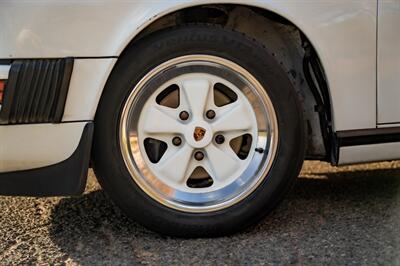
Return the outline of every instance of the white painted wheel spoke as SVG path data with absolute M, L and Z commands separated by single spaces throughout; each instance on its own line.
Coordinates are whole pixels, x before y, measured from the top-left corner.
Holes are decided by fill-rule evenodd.
M 184 125 L 178 121 L 178 114 L 176 118 L 172 117 L 172 111 L 167 109 L 172 109 L 167 107 L 161 106 L 157 106 L 153 105 L 148 109 L 144 123 L 143 129 L 147 134 L 168 133 L 180 133 L 184 131 Z
M 249 110 L 244 103 L 238 101 L 231 104 L 221 107 L 219 111 L 220 111 L 216 120 L 212 125 L 215 132 L 236 131 L 246 131 L 250 129 L 253 125 L 252 120 L 253 122 L 252 116 Z
M 211 169 L 205 169 L 211 171 L 210 175 L 214 178 L 221 182 L 222 181 L 229 178 L 233 174 L 241 167 L 241 162 L 239 158 L 233 153 L 229 153 L 220 149 L 213 144 L 206 147 L 207 157 L 207 163 Z
M 185 182 L 188 175 L 187 171 L 190 161 L 192 158 L 193 149 L 188 145 L 184 145 L 184 146 L 178 149 L 170 149 L 165 153 L 161 159 L 156 165 L 157 170 L 161 174 L 166 178 L 174 181 L 178 183 L 182 183 Z
M 201 119 L 205 111 L 209 97 L 209 93 L 213 91 L 210 88 L 211 84 L 209 80 L 205 79 L 189 79 L 191 80 L 186 80 L 182 82 L 181 87 L 181 102 L 189 108 L 191 113 L 195 119 Z

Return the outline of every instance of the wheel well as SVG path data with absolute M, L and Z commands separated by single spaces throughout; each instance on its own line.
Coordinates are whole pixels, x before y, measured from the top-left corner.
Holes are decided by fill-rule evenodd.
M 233 29 L 259 41 L 270 50 L 272 54 L 287 72 L 290 79 L 296 90 L 303 107 L 307 133 L 307 150 L 306 157 L 312 159 L 331 160 L 331 144 L 332 136 L 329 92 L 322 65 L 312 45 L 303 32 L 289 21 L 277 14 L 261 8 L 229 4 L 221 5 L 202 5 L 179 10 L 159 18 L 142 30 L 127 46 L 122 53 L 121 57 L 138 40 L 152 33 L 165 28 L 191 24 L 216 24 Z

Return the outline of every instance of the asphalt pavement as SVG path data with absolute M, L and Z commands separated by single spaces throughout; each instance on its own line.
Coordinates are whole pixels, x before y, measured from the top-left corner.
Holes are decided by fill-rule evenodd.
M 92 172 L 89 173 L 89 180 L 85 194 L 79 197 L 45 198 L 0 197 L 0 265 L 19 264 L 116 265 L 144 264 L 149 265 L 263 265 L 267 264 L 282 265 L 294 264 L 307 265 L 400 265 L 400 161 L 334 168 L 325 163 L 307 162 L 294 188 L 277 209 L 256 226 L 233 236 L 211 239 L 181 239 L 165 237 L 152 232 L 125 217 L 121 211 L 111 203 L 107 196 L 99 187 Z

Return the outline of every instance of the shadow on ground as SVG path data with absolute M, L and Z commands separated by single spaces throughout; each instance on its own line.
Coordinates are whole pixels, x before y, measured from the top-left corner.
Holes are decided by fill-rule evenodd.
M 257 226 L 237 235 L 213 239 L 177 239 L 160 236 L 129 220 L 114 206 L 103 192 L 98 190 L 76 198 L 66 198 L 61 200 L 54 209 L 51 215 L 50 232 L 51 239 L 65 255 L 65 259 L 69 258 L 74 262 L 84 265 L 101 264 L 172 264 L 191 264 L 195 263 L 208 264 L 301 264 L 305 263 L 326 264 L 400 264 L 400 170 L 392 169 L 365 170 L 305 174 L 299 178 L 295 187 L 279 207 Z

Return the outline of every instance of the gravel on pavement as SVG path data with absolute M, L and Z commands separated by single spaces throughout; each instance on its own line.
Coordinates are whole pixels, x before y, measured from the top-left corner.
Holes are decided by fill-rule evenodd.
M 162 236 L 148 230 L 125 217 L 118 208 L 114 206 L 96 182 L 93 172 L 89 171 L 89 180 L 85 194 L 78 197 L 34 198 L 14 197 L 0 197 L 0 265 L 16 264 L 123 265 L 141 264 L 150 265 L 189 265 L 193 264 L 210 265 L 252 265 L 265 264 L 284 265 L 291 264 L 338 265 L 365 264 L 400 265 L 400 161 L 349 166 L 336 168 L 324 163 L 311 161 L 306 162 L 295 186 L 282 203 L 258 225 L 243 232 L 232 236 L 212 239 L 181 239 Z

